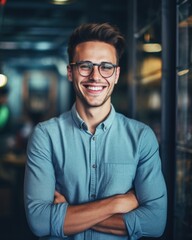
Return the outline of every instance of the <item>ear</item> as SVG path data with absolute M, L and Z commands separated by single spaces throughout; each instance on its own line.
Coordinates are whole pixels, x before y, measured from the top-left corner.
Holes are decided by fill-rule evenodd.
M 120 67 L 118 66 L 116 70 L 115 77 L 115 83 L 116 85 L 119 79 L 120 71 Z
M 72 69 L 70 65 L 67 65 L 67 72 L 68 80 L 72 82 Z

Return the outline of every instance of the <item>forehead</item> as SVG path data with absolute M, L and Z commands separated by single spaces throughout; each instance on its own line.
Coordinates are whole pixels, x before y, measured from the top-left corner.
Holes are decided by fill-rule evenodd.
M 77 61 L 87 60 L 97 62 L 105 61 L 116 62 L 116 51 L 115 47 L 110 44 L 104 42 L 98 41 L 89 41 L 78 44 L 77 46 L 76 46 L 74 54 L 74 60 Z

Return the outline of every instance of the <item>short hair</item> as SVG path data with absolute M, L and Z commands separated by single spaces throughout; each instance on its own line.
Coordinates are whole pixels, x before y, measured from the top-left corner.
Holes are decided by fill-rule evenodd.
M 104 42 L 110 44 L 115 47 L 116 50 L 117 60 L 118 63 L 124 51 L 125 47 L 125 40 L 123 36 L 120 32 L 118 28 L 115 26 L 113 26 L 108 23 L 85 23 L 76 28 L 73 32 L 69 39 L 67 52 L 68 51 L 69 62 L 73 61 L 74 54 L 76 46 L 81 43 L 89 41 L 99 41 Z

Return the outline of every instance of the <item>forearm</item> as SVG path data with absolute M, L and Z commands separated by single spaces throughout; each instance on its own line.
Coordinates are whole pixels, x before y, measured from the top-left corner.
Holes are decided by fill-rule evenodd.
M 138 207 L 138 203 L 135 196 L 132 191 L 124 195 L 118 195 L 105 199 L 94 202 L 88 203 L 82 205 L 74 206 L 68 206 L 68 207 L 64 223 L 64 234 L 69 235 L 74 234 L 79 232 L 84 231 L 90 228 L 94 228 L 103 232 L 111 231 L 112 229 L 117 235 L 117 231 L 121 236 L 120 231 L 126 230 L 123 221 L 119 216 L 114 214 L 119 214 L 126 213 Z M 115 231 L 115 220 L 118 220 L 119 226 L 119 230 L 117 227 Z
M 68 207 L 64 224 L 64 233 L 67 235 L 75 234 L 76 233 L 87 230 L 88 229 L 110 217 L 117 212 L 115 200 L 115 198 L 108 198 L 110 199 L 106 199 L 94 202 L 84 204 L 75 206 L 68 206 Z
M 122 214 L 116 214 L 99 223 L 92 227 L 92 229 L 101 232 L 108 233 L 118 235 L 123 235 L 123 236 L 127 235 L 127 230 L 123 219 Z

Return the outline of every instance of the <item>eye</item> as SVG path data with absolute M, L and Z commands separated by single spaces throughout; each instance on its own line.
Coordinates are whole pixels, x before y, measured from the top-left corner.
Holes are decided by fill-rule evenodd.
M 79 64 L 79 68 L 83 70 L 90 70 L 92 68 L 90 63 L 88 62 L 84 62 Z
M 106 71 L 112 70 L 114 68 L 112 64 L 110 63 L 105 63 L 101 64 L 101 70 Z

